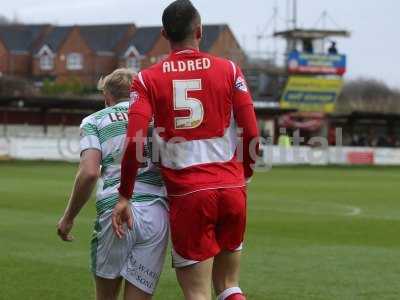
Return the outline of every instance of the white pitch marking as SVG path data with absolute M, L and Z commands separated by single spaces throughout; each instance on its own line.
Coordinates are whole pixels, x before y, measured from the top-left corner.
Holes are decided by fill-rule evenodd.
M 349 208 L 350 212 L 345 214 L 347 216 L 356 216 L 361 214 L 362 210 L 361 208 L 357 207 L 350 207 L 349 205 L 348 210 Z
M 300 214 L 317 215 L 330 215 L 350 217 L 358 216 L 358 215 L 362 214 L 362 209 L 358 207 L 329 202 L 314 202 L 314 203 L 302 200 L 294 200 L 294 202 L 297 202 L 311 204 L 316 204 L 327 205 L 333 207 L 340 208 L 344 210 L 343 212 L 336 212 L 332 213 L 325 210 L 317 211 L 310 211 L 306 209 L 295 210 L 291 209 L 266 207 L 261 208 L 264 210 L 283 212 Z M 278 200 L 281 201 L 283 200 Z

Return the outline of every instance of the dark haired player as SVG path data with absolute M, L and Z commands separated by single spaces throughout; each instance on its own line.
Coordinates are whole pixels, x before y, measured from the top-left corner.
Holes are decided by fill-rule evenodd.
M 114 210 L 113 221 L 114 230 L 120 238 L 124 234 L 123 223 L 127 223 L 131 228 L 132 220 L 128 207 L 139 162 L 143 147 L 142 139 L 153 116 L 156 128 L 153 141 L 161 150 L 161 165 L 170 203 L 170 219 L 173 248 L 173 263 L 186 300 L 211 300 L 211 280 L 219 300 L 241 300 L 245 298 L 239 286 L 240 253 L 244 236 L 246 219 L 246 182 L 253 174 L 252 166 L 254 162 L 251 147 L 256 152 L 258 133 L 252 100 L 240 68 L 230 61 L 199 52 L 199 44 L 202 36 L 201 16 L 189 0 L 178 0 L 169 5 L 163 13 L 163 35 L 170 43 L 172 52 L 168 58 L 138 74 L 132 85 L 130 117 L 128 132 L 129 140 L 121 168 L 120 200 Z M 243 151 L 239 150 L 238 128 L 242 129 Z

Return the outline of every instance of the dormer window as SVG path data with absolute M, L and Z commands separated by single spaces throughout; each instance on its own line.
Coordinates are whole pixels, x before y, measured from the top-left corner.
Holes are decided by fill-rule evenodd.
M 79 53 L 71 53 L 67 55 L 66 62 L 66 66 L 68 70 L 79 70 L 83 69 L 83 55 Z
M 50 48 L 49 47 L 45 45 L 39 52 L 38 54 L 39 60 L 39 66 L 41 70 L 46 71 L 52 70 L 54 67 L 54 55 Z
M 48 70 L 52 70 L 54 66 L 54 62 L 53 57 L 47 54 L 45 54 L 40 57 L 40 69 L 43 70 L 47 71 Z
M 131 56 L 126 59 L 126 67 L 137 73 L 138 72 L 140 71 L 140 62 L 137 57 L 133 56 Z
M 130 46 L 127 51 L 126 51 L 124 56 L 126 61 L 126 67 L 137 73 L 138 72 L 140 71 L 141 65 L 140 63 L 141 57 L 139 53 L 135 47 L 134 46 Z

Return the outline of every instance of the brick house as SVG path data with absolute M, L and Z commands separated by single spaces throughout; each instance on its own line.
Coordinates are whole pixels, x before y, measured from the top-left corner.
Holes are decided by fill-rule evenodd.
M 119 66 L 134 66 L 135 71 L 141 68 L 145 68 L 157 62 L 169 54 L 169 43 L 161 36 L 161 27 L 139 27 L 136 32 L 129 41 L 124 49 L 121 53 L 119 62 Z M 220 24 L 218 25 L 203 25 L 203 38 L 200 47 L 201 51 L 207 52 L 230 59 L 241 65 L 245 64 L 246 55 L 227 24 Z M 127 64 L 127 60 L 131 62 Z
M 130 24 L 120 24 L 116 25 L 96 25 L 64 27 L 55 27 L 46 35 L 41 43 L 35 50 L 33 62 L 33 78 L 53 77 L 62 82 L 70 78 L 77 78 L 87 84 L 93 84 L 103 75 L 108 73 L 115 69 L 118 63 L 116 55 L 132 36 L 136 30 L 135 26 Z
M 145 68 L 155 63 L 169 53 L 169 47 L 167 41 L 161 37 L 161 27 L 155 26 L 150 27 L 139 27 L 136 32 L 128 42 L 122 52 L 119 58 L 119 67 L 132 67 L 136 72 L 142 68 Z
M 23 77 L 39 81 L 48 78 L 63 82 L 71 78 L 75 78 L 88 85 L 94 85 L 100 77 L 119 67 L 128 67 L 137 71 L 153 64 L 168 55 L 169 51 L 168 42 L 161 36 L 161 27 L 156 26 L 136 28 L 134 24 L 115 24 L 113 25 L 88 25 L 62 26 L 40 25 L 8 25 L 0 26 L 0 72 L 5 74 Z M 227 24 L 218 25 L 204 25 L 203 39 L 201 45 L 201 50 L 216 55 L 228 58 L 243 66 L 245 59 L 245 54 Z
M 207 52 L 214 55 L 224 57 L 231 60 L 235 62 L 241 66 L 244 66 L 246 59 L 246 55 L 244 51 L 239 44 L 229 26 L 225 24 L 218 25 L 212 25 L 204 26 L 203 39 L 201 43 L 200 47 L 202 51 Z
M 14 25 L 0 25 L 0 72 L 4 74 L 22 77 L 30 77 L 32 73 L 32 51 L 35 47 L 37 43 L 39 43 L 50 27 L 49 25 L 21 25 L 18 24 Z

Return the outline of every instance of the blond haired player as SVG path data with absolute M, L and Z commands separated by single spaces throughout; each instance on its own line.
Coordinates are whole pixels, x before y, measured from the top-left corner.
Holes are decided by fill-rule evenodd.
M 81 123 L 81 155 L 80 164 L 68 205 L 63 216 L 57 225 L 60 238 L 65 241 L 72 241 L 71 230 L 73 226 L 74 220 L 88 200 L 100 176 L 101 182 L 97 188 L 96 205 L 97 215 L 91 248 L 91 265 L 95 278 L 97 300 L 110 300 L 117 299 L 121 283 L 125 279 L 125 299 L 145 300 L 151 299 L 157 285 L 164 262 L 165 252 L 168 241 L 168 216 L 165 198 L 165 189 L 158 169 L 145 154 L 145 163 L 141 165 L 135 185 L 135 189 L 129 209 L 134 217 L 133 229 L 129 230 L 123 239 L 118 239 L 112 231 L 111 220 L 111 212 L 118 200 L 118 188 L 120 184 L 120 164 L 125 142 L 128 118 L 129 100 L 129 90 L 134 73 L 126 69 L 118 69 L 99 82 L 99 88 L 104 92 L 106 108 L 87 117 Z

